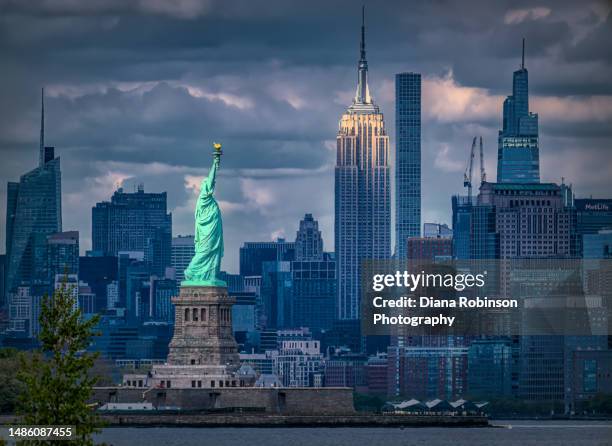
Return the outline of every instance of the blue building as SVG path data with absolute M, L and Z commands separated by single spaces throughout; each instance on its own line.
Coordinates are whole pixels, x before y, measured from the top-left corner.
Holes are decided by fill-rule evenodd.
M 102 312 L 107 309 L 108 295 L 108 285 L 118 280 L 118 258 L 114 256 L 108 256 L 98 255 L 94 252 L 89 251 L 86 256 L 79 257 L 79 279 L 88 285 L 95 296 L 95 312 Z
M 330 329 L 336 313 L 336 264 L 333 254 L 323 251 L 323 240 L 317 222 L 311 214 L 306 214 L 304 218 L 300 223 L 296 236 L 296 256 L 295 261 L 291 263 L 292 287 L 293 327 L 308 327 L 314 330 Z
M 167 193 L 144 193 L 144 186 L 140 185 L 135 193 L 125 193 L 121 187 L 114 193 L 110 202 L 99 202 L 92 209 L 92 249 L 106 255 L 116 256 L 122 251 L 138 251 L 144 253 L 144 260 L 151 264 L 152 272 L 159 276 L 164 276 L 166 267 L 171 266 L 171 252 L 172 214 L 167 212 Z
M 292 285 L 291 262 L 283 261 L 271 261 L 262 263 L 262 274 L 261 297 L 263 308 L 264 327 L 278 329 L 282 328 L 290 328 L 294 327 L 294 312 L 292 290 Z
M 420 233 L 421 207 L 421 74 L 408 72 L 396 74 L 395 79 L 395 101 L 396 105 L 395 116 L 396 138 L 395 173 L 395 205 L 396 219 L 395 223 L 396 243 L 396 253 L 399 258 L 406 258 L 406 242 L 409 237 L 418 237 Z
M 577 257 L 588 256 L 584 249 L 584 245 L 587 235 L 592 235 L 597 234 L 603 230 L 608 230 L 612 229 L 612 199 L 574 199 L 576 226 L 575 234 L 576 233 Z
M 360 316 L 360 264 L 365 259 L 388 259 L 391 255 L 391 229 L 390 162 L 389 143 L 383 115 L 371 97 L 368 84 L 368 67 L 365 48 L 365 27 L 362 22 L 361 34 L 360 59 L 358 65 L 358 82 L 355 96 L 352 103 L 341 117 L 336 139 L 337 145 L 335 173 L 335 247 L 338 287 L 337 296 L 337 318 L 344 320 L 358 320 Z
M 524 39 L 521 68 L 513 73 L 513 85 L 512 94 L 505 99 L 503 106 L 503 128 L 499 131 L 498 142 L 497 183 L 536 183 L 540 181 L 539 164 L 539 150 L 538 115 L 529 111 L 528 73 L 524 63 Z
M 470 245 L 471 241 L 471 229 L 472 201 L 466 196 L 452 196 L 452 219 L 453 241 L 453 257 L 456 259 L 471 259 Z
M 505 397 L 511 396 L 512 390 L 512 349 L 510 340 L 483 339 L 472 342 L 468 350 L 468 395 L 472 398 L 482 398 Z
M 583 237 L 583 257 L 586 259 L 612 259 L 612 230 L 600 230 L 597 234 L 585 234 Z
M 47 281 L 46 272 L 46 235 L 61 232 L 62 228 L 60 159 L 54 156 L 54 147 L 44 147 L 44 100 L 41 105 L 41 124 L 39 154 L 39 166 L 22 175 L 19 182 L 7 182 L 6 238 L 6 274 L 5 289 L 7 293 L 16 291 L 17 287 L 22 286 L 38 285 Z
M 242 277 L 255 276 L 262 276 L 262 266 L 264 262 L 283 261 L 292 261 L 295 257 L 295 242 L 286 242 L 284 238 L 279 238 L 275 241 L 267 242 L 245 242 L 241 248 L 239 253 L 240 265 L 240 274 Z
M 54 284 L 65 275 L 79 275 L 79 231 L 68 231 L 59 233 L 52 234 L 47 237 L 47 269 L 50 283 Z

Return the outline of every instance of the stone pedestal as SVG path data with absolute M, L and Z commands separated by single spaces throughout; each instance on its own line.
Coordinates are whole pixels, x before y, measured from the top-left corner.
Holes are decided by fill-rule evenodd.
M 199 286 L 181 286 L 179 297 L 175 297 L 171 299 L 175 306 L 175 319 L 174 334 L 169 346 L 168 365 L 177 366 L 207 366 L 218 371 L 223 368 L 229 373 L 234 372 L 240 365 L 237 345 L 232 332 L 232 306 L 235 300 L 228 295 L 227 288 L 223 287 Z

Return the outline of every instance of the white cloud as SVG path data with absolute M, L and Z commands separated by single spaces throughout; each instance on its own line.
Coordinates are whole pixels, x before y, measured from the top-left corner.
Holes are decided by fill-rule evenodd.
M 527 20 L 539 20 L 548 17 L 552 12 L 550 8 L 544 7 L 533 7 L 535 8 L 523 9 L 516 9 L 510 10 L 505 14 L 504 19 L 504 23 L 513 25 L 521 23 Z
M 422 108 L 424 117 L 443 122 L 454 122 L 487 119 L 500 113 L 503 97 L 492 95 L 487 89 L 462 86 L 455 81 L 451 70 L 444 77 L 423 77 L 422 92 Z
M 181 19 L 193 19 L 205 15 L 210 9 L 212 0 L 89 0 L 85 1 L 79 0 L 49 0 L 45 1 L 35 0 L 0 0 L 0 6 L 10 11 L 31 12 L 71 16 L 84 16 L 138 12 L 144 14 L 163 15 Z
M 191 96 L 197 98 L 204 98 L 210 101 L 222 101 L 225 105 L 237 108 L 243 110 L 253 108 L 255 105 L 253 100 L 247 97 L 225 92 L 210 92 L 200 87 L 172 82 L 171 84 L 178 85 L 186 88 Z
M 450 146 L 446 143 L 440 143 L 440 149 L 437 153 L 436 157 L 434 161 L 434 166 L 439 169 L 446 172 L 459 172 L 463 170 L 463 163 L 456 160 L 451 159 L 450 154 Z
M 608 122 L 612 121 L 612 96 L 579 96 L 557 97 L 542 97 L 534 96 L 530 108 L 541 115 L 543 119 L 562 122 Z

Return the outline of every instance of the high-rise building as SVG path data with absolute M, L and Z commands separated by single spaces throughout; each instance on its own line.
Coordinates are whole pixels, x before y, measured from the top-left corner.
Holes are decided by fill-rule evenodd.
M 87 284 L 95 296 L 95 308 L 96 312 L 102 312 L 106 309 L 115 308 L 119 302 L 118 279 L 118 258 L 114 256 L 108 256 L 98 255 L 94 252 L 88 251 L 86 256 L 79 257 L 79 280 Z M 114 287 L 108 287 L 114 282 Z M 109 296 L 109 291 L 114 294 Z
M 407 258 L 410 259 L 429 260 L 433 261 L 439 258 L 452 258 L 453 247 L 452 246 L 452 238 L 432 237 L 410 237 L 407 241 Z
M 468 350 L 468 394 L 472 397 L 481 397 L 485 398 L 500 397 L 511 397 L 512 380 L 511 378 L 512 366 L 512 348 L 509 340 L 499 339 L 482 339 L 473 341 Z
M 6 302 L 5 299 L 5 295 L 6 261 L 6 255 L 2 254 L 0 257 L 0 312 L 4 307 Z
M 99 202 L 92 209 L 92 250 L 101 252 L 106 255 L 116 256 L 121 251 L 142 251 L 147 262 L 151 264 L 152 272 L 159 276 L 164 276 L 166 267 L 170 267 L 171 259 L 172 214 L 167 212 L 167 193 L 145 193 L 143 185 L 139 185 L 137 191 L 133 193 L 124 192 L 120 187 L 113 195 L 110 202 Z
M 299 261 L 304 260 L 312 261 L 313 260 L 321 260 L 323 256 L 323 240 L 318 226 L 318 222 L 313 218 L 312 214 L 305 214 L 304 219 L 300 221 L 299 228 L 296 235 L 295 248 L 295 259 Z
M 540 181 L 539 160 L 538 114 L 529 112 L 528 73 L 525 64 L 524 39 L 523 41 L 523 50 L 521 68 L 513 73 L 513 85 L 512 94 L 505 99 L 503 106 L 503 128 L 499 131 L 498 142 L 497 183 L 536 183 Z
M 47 267 L 50 280 L 53 282 L 57 276 L 70 275 L 74 275 L 78 276 L 79 272 L 79 231 L 68 231 L 52 234 L 47 237 Z
M 449 238 L 453 238 L 453 232 L 451 228 L 449 228 L 447 224 L 431 223 L 424 223 L 423 228 L 423 237 L 430 237 Z
M 172 238 L 171 255 L 171 266 L 175 269 L 176 279 L 179 284 L 184 280 L 184 272 L 191 261 L 195 253 L 194 236 L 190 235 L 183 236 L 180 235 Z
M 308 327 L 312 329 L 330 329 L 335 316 L 336 290 L 336 264 L 334 254 L 323 252 L 323 240 L 318 227 L 318 223 L 311 214 L 306 214 L 304 218 L 300 223 L 295 242 L 296 254 L 296 260 L 291 263 L 292 289 L 293 323 L 295 327 Z
M 468 349 L 464 347 L 390 347 L 388 351 L 388 396 L 403 396 L 407 398 L 428 399 L 436 398 L 445 399 L 451 399 L 463 397 L 467 390 L 467 377 Z
M 262 276 L 262 266 L 264 262 L 285 261 L 293 261 L 295 258 L 295 242 L 286 242 L 284 238 L 279 238 L 275 241 L 265 242 L 245 242 L 241 248 L 239 253 L 240 261 L 240 275 L 244 277 L 255 276 Z
M 40 283 L 48 279 L 44 275 L 46 258 L 42 254 L 46 249 L 46 235 L 62 231 L 60 158 L 54 157 L 54 147 L 44 147 L 44 100 L 41 106 L 41 130 L 39 154 L 39 166 L 21 176 L 20 182 L 9 182 L 7 186 L 6 239 L 7 270 L 5 287 L 7 292 L 16 291 L 17 287 L 24 285 L 32 285 Z
M 480 206 L 491 206 L 491 212 L 494 212 L 495 231 L 499 238 L 499 256 L 503 259 L 530 258 L 567 258 L 571 256 L 572 216 L 571 190 L 568 186 L 550 183 L 526 184 L 512 183 L 508 184 L 494 183 L 484 183 L 481 187 L 478 202 Z
M 265 319 L 265 326 L 268 328 L 290 328 L 294 327 L 294 312 L 292 291 L 291 270 L 291 262 L 279 261 L 271 261 L 262 263 L 262 276 L 261 297 Z
M 608 230 L 612 229 L 612 199 L 575 199 L 574 203 L 576 214 L 576 240 L 577 246 L 576 253 L 579 258 L 585 255 L 584 248 L 584 241 L 586 236 L 596 234 L 603 230 Z
M 586 259 L 612 259 L 612 229 L 605 229 L 600 231 L 596 234 L 585 234 L 583 237 L 583 257 Z
M 395 116 L 396 140 L 395 173 L 395 205 L 396 219 L 395 223 L 396 243 L 396 253 L 399 259 L 406 258 L 406 242 L 409 237 L 418 237 L 420 233 L 421 207 L 421 74 L 408 72 L 396 74 L 395 81 L 395 101 L 396 105 Z
M 337 262 L 338 296 L 338 318 L 342 320 L 357 320 L 360 316 L 360 264 L 363 259 L 381 259 L 390 258 L 390 207 L 389 142 L 382 113 L 371 97 L 368 84 L 368 67 L 365 48 L 365 26 L 362 20 L 360 58 L 358 66 L 358 82 L 357 89 L 353 102 L 341 117 L 337 137 L 337 155 L 335 171 L 335 250 Z
M 470 247 L 471 233 L 472 201 L 469 197 L 456 195 L 452 197 L 452 219 L 453 241 L 453 257 L 456 259 L 471 259 Z

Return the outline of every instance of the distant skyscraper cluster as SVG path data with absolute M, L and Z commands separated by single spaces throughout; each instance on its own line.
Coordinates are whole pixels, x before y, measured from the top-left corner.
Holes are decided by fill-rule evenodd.
M 257 372 L 260 386 L 351 386 L 358 392 L 387 397 L 456 399 L 468 395 L 482 399 L 514 397 L 530 401 L 562 402 L 572 408 L 599 393 L 612 392 L 608 381 L 596 378 L 611 375 L 612 354 L 605 337 L 501 335 L 476 339 L 462 336 L 361 336 L 361 262 L 394 257 L 400 261 L 499 260 L 510 263 L 525 260 L 612 259 L 612 199 L 575 199 L 570 185 L 540 182 L 538 116 L 529 111 L 528 75 L 524 57 L 513 77 L 512 93 L 503 103 L 503 124 L 498 137 L 497 183 L 482 177 L 476 196 L 462 194 L 452 197 L 452 229 L 441 223 L 425 222 L 421 233 L 421 74 L 407 71 L 395 75 L 395 247 L 392 255 L 391 180 L 390 144 L 383 114 L 370 93 L 365 46 L 365 19 L 363 15 L 355 97 L 340 118 L 336 139 L 334 252 L 325 251 L 319 221 L 309 212 L 296 222 L 295 240 L 245 241 L 239 251 L 239 274 L 222 273 L 230 297 L 236 301 L 231 310 L 232 332 L 239 346 L 241 362 Z M 100 334 L 90 346 L 122 367 L 148 366 L 165 361 L 175 318 L 173 299 L 195 250 L 193 235 L 172 237 L 172 215 L 167 208 L 167 193 L 145 192 L 142 185 L 130 193 L 119 187 L 109 199 L 92 206 L 92 250 L 79 256 L 79 233 L 62 229 L 60 163 L 52 147 L 45 146 L 44 103 L 41 112 L 39 165 L 7 186 L 6 255 L 0 257 L 0 276 L 4 313 L 0 313 L 0 340 L 5 345 L 33 347 L 38 333 L 41 298 L 65 281 L 72 285 L 75 304 L 84 314 L 101 313 Z M 609 277 L 586 271 L 585 281 L 609 297 Z M 538 278 L 516 267 L 511 272 L 527 288 Z M 561 279 L 558 270 L 542 269 L 538 274 L 553 283 Z

